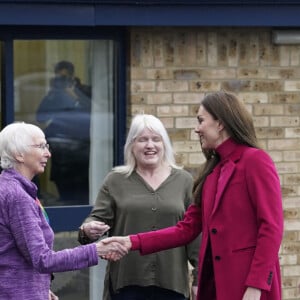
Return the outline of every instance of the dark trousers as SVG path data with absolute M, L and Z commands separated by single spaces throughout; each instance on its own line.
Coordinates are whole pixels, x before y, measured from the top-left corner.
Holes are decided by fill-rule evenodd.
M 123 288 L 115 294 L 111 295 L 111 299 L 114 300 L 186 300 L 186 298 L 182 294 L 166 289 L 154 286 L 141 287 L 139 286 L 129 286 L 124 288 Z

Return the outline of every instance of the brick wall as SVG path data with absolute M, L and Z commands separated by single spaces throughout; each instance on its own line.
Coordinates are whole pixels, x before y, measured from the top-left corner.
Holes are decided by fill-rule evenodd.
M 130 28 L 130 60 L 128 68 L 130 89 L 128 97 L 128 116 L 143 112 L 156 115 L 163 121 L 171 137 L 178 161 L 195 176 L 199 164 L 205 160 L 201 154 L 198 139 L 193 130 L 196 123 L 196 113 L 201 99 L 206 93 L 224 89 L 236 93 L 246 104 L 254 119 L 257 133 L 263 148 L 269 152 L 276 164 L 281 179 L 285 221 L 285 234 L 280 253 L 282 271 L 283 299 L 300 299 L 299 286 L 300 280 L 300 123 L 300 46 L 273 45 L 270 28 L 193 28 L 148 27 L 146 28 Z

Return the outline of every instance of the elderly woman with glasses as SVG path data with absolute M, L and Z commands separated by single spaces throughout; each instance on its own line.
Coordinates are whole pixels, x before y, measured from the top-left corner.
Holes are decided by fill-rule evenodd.
M 111 247 L 104 246 L 102 242 L 95 243 L 70 249 L 53 252 L 53 244 L 54 234 L 49 224 L 47 215 L 37 198 L 37 186 L 31 181 L 35 175 L 43 173 L 48 160 L 51 156 L 43 131 L 37 126 L 21 122 L 8 125 L 0 132 L 0 154 L 2 171 L 0 177 L 0 293 L 0 299 L 28 299 L 32 300 L 59 299 L 50 291 L 51 273 L 81 269 L 98 264 L 98 257 L 114 249 L 119 251 L 115 258 L 127 251 L 122 246 L 115 245 Z

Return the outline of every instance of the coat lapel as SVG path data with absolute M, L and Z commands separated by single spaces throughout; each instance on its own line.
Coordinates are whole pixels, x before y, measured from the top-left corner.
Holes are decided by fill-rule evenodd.
M 214 214 L 219 204 L 222 197 L 222 195 L 231 177 L 234 172 L 235 168 L 235 163 L 234 163 L 230 160 L 229 160 L 222 166 L 220 174 L 218 181 L 217 188 L 216 196 L 215 197 L 214 206 L 212 211 L 212 215 Z
M 212 213 L 213 207 L 215 201 L 215 197 L 217 193 L 217 185 L 216 183 L 219 177 L 220 171 L 220 167 L 218 164 L 207 178 L 204 184 L 203 192 L 202 197 L 202 205 L 203 217 L 203 221 L 207 223 Z
M 234 173 L 236 167 L 236 163 L 240 158 L 244 148 L 243 146 L 238 146 L 236 150 L 234 151 L 230 157 L 223 162 L 221 162 L 221 169 L 220 174 L 217 185 L 217 189 L 213 208 L 211 216 L 212 215 L 213 215 L 217 209 L 219 205 L 222 198 L 222 196 L 227 185 L 230 184 L 230 180 L 232 176 Z

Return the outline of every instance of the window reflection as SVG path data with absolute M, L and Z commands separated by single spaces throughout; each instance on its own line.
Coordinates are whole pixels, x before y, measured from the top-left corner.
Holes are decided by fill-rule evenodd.
M 113 152 L 113 129 L 114 77 L 114 42 L 110 40 L 18 40 L 14 42 L 14 87 L 15 91 L 14 104 L 16 121 L 23 121 L 35 124 L 44 130 L 52 155 L 48 163 L 45 173 L 34 179 L 39 187 L 40 198 L 44 206 L 83 205 L 94 203 L 101 182 L 106 173 L 112 168 Z
M 45 131 L 53 157 L 48 162 L 45 172 L 38 177 L 34 179 L 39 188 L 39 197 L 44 206 L 51 206 L 92 204 L 93 205 L 104 177 L 113 166 L 114 112 L 114 100 L 116 93 L 115 68 L 117 64 L 115 54 L 115 42 L 111 40 L 16 40 L 14 44 L 14 116 L 16 121 L 24 121 L 38 125 Z M 80 271 L 59 273 L 52 284 L 53 290 L 63 299 L 97 300 L 102 293 L 106 261 L 102 260 L 98 266 Z M 77 233 L 60 232 L 56 234 L 55 241 L 56 249 L 77 245 Z M 55 69 L 60 61 L 72 62 L 74 69 L 73 76 L 69 75 L 67 70 L 59 72 Z M 63 193 L 59 185 L 66 180 L 73 180 L 73 184 L 64 183 L 62 188 L 68 187 L 66 194 L 69 198 L 62 197 Z M 50 221 L 53 226 L 57 222 L 59 215 L 53 215 Z M 76 218 L 67 214 L 64 223 L 68 224 L 69 218 Z M 59 173 L 55 181 L 55 172 Z M 76 220 L 80 225 L 83 220 Z
M 89 268 L 85 268 L 85 269 L 73 271 L 59 273 L 55 273 L 55 277 L 51 284 L 51 290 L 61 299 L 83 300 L 87 300 L 91 299 L 89 293 Z M 60 232 L 55 235 L 55 242 L 54 247 L 55 251 L 57 251 L 78 246 L 77 239 L 77 231 L 75 232 Z
M 54 72 L 54 76 L 50 80 L 50 87 L 48 92 L 43 98 L 37 110 L 36 120 L 45 128 L 44 131 L 51 150 L 52 157 L 52 161 L 50 173 L 50 178 L 56 185 L 58 192 L 60 205 L 79 204 L 88 204 L 89 200 L 89 164 L 90 142 L 90 125 L 91 103 L 91 86 L 82 83 L 80 78 L 76 76 L 74 64 L 68 61 L 60 61 L 55 65 Z

